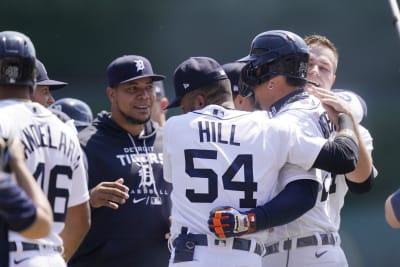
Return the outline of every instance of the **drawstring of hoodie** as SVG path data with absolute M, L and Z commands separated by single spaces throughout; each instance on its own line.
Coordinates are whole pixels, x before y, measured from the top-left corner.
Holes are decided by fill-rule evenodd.
M 148 153 L 148 149 L 146 145 L 146 140 L 145 138 L 143 143 L 145 148 L 145 160 L 147 164 L 144 164 L 142 159 L 139 160 L 140 167 L 143 174 L 142 176 L 143 178 L 139 185 L 139 187 L 141 187 L 145 190 L 147 190 L 147 186 L 149 186 L 153 185 L 154 187 L 155 194 L 158 198 L 159 197 L 159 193 L 157 189 L 152 167 Z M 129 138 L 134 148 L 135 152 L 138 156 L 140 155 L 135 142 L 132 136 L 128 133 Z

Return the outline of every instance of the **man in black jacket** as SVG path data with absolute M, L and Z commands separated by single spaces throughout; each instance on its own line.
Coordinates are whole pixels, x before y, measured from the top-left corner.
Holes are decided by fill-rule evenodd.
M 150 120 L 152 106 L 155 98 L 153 82 L 163 80 L 164 76 L 154 74 L 150 62 L 144 57 L 133 55 L 118 57 L 107 68 L 108 80 L 107 95 L 111 103 L 111 113 L 104 111 L 99 114 L 92 125 L 83 130 L 79 135 L 87 160 L 90 195 L 90 202 L 92 209 L 92 225 L 91 229 L 69 265 L 74 267 L 87 266 L 101 267 L 106 266 L 135 266 L 139 267 L 168 265 L 169 253 L 165 236 L 169 231 L 170 199 L 171 185 L 163 180 L 162 133 Z

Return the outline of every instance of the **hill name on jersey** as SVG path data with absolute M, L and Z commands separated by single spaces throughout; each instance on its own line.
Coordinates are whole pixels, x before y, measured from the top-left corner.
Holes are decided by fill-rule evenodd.
M 206 142 L 210 142 L 240 146 L 240 143 L 235 141 L 235 135 L 236 125 L 232 124 L 228 125 L 225 123 L 220 122 L 216 122 L 204 120 L 205 121 L 198 121 L 199 139 L 201 143 Z M 228 131 L 223 131 L 223 129 L 228 129 Z

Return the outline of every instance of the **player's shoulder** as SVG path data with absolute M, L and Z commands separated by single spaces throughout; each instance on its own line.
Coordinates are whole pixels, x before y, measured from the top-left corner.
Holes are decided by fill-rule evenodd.
M 269 131 L 273 130 L 272 131 L 277 133 L 290 132 L 294 130 L 295 128 L 295 122 L 296 120 L 291 118 L 290 116 L 284 116 L 283 119 L 280 117 L 274 117 L 270 119 L 265 121 L 261 124 L 261 128 L 267 129 Z
M 319 99 L 311 95 L 306 94 L 301 98 L 293 102 L 291 102 L 286 105 L 284 105 L 278 113 L 284 113 L 290 111 L 314 112 L 314 111 L 319 109 L 322 105 Z

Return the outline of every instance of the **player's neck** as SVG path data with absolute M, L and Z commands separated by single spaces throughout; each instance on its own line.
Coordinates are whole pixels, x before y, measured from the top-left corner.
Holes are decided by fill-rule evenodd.
M 21 86 L 0 86 L 0 98 L 1 100 L 8 99 L 15 99 L 30 100 L 30 96 L 29 87 Z
M 134 136 L 138 136 L 143 130 L 144 128 L 144 124 L 136 124 L 131 122 L 120 116 L 116 116 L 113 112 L 112 114 L 112 119 L 122 128 L 129 133 Z

